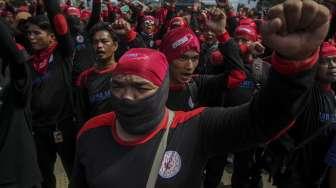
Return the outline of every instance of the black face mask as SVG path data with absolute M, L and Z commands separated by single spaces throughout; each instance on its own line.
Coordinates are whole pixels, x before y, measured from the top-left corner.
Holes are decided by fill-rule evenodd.
M 125 131 L 130 134 L 137 135 L 143 135 L 149 133 L 157 127 L 163 118 L 165 113 L 165 105 L 168 97 L 169 87 L 169 78 L 168 73 L 163 83 L 155 94 L 139 101 L 121 100 L 112 95 L 113 107 L 115 110 L 117 118 L 120 124 Z

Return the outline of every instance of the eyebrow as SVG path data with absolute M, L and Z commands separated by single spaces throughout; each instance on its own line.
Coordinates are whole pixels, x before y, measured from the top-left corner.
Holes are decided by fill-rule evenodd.
M 149 82 L 142 81 L 136 82 L 135 82 L 132 84 L 140 86 L 142 85 L 146 85 L 150 84 L 152 87 L 153 84 Z
M 182 55 L 183 58 L 195 58 L 200 56 L 197 54 L 193 55 Z

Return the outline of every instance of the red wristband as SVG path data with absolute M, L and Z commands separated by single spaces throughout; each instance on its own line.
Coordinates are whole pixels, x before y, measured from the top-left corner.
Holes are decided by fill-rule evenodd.
M 217 36 L 217 40 L 221 43 L 225 43 L 226 42 L 231 38 L 228 32 L 227 31 Z
M 295 60 L 290 60 L 284 59 L 280 57 L 275 53 L 273 54 L 272 59 L 272 63 L 271 63 L 275 70 L 280 73 L 286 75 L 291 75 L 296 74 L 303 71 L 307 70 L 311 68 L 315 65 L 318 60 L 319 56 L 319 50 L 315 50 L 317 51 L 310 57 L 304 60 L 297 61 Z

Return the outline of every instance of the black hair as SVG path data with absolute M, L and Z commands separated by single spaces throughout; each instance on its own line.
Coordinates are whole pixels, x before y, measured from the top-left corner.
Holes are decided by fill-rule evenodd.
M 52 25 L 51 25 L 49 20 L 47 16 L 43 15 L 38 15 L 33 17 L 32 17 L 27 20 L 26 24 L 26 28 L 28 28 L 29 25 L 35 25 L 41 28 L 41 29 L 50 33 L 53 33 Z
M 113 31 L 111 25 L 105 22 L 100 22 L 96 24 L 90 29 L 90 39 L 92 40 L 93 37 L 95 33 L 99 32 L 100 31 L 107 31 L 110 35 L 113 41 L 118 43 L 119 42 L 119 38 L 117 36 Z

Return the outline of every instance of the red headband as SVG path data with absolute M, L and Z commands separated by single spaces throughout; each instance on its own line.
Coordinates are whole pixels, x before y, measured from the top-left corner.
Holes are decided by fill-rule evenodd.
M 173 29 L 181 27 L 187 27 L 188 25 L 185 19 L 181 17 L 175 17 L 170 21 L 169 26 L 170 27 L 168 28 Z
M 75 16 L 80 18 L 81 14 L 80 9 L 74 7 L 70 7 L 66 10 L 66 14 L 71 16 Z
M 320 56 L 324 57 L 335 56 L 336 56 L 336 47 L 331 44 L 328 42 L 324 42 L 322 45 L 320 53 Z
M 157 86 L 161 86 L 164 80 L 167 73 L 168 68 L 168 64 L 165 55 L 156 50 L 145 48 L 133 48 L 125 53 L 120 59 L 115 70 L 113 72 L 114 75 L 118 74 L 135 75 L 139 76 L 150 81 Z
M 91 16 L 91 11 L 87 10 L 82 10 L 80 18 L 82 20 L 88 20 Z
M 20 6 L 17 11 L 18 12 L 28 12 L 29 14 L 29 7 L 27 6 Z
M 256 30 L 257 30 L 257 26 L 254 20 L 250 18 L 243 18 L 245 19 L 241 19 L 239 22 L 239 25 L 244 25 L 249 26 L 255 29 Z
M 146 21 L 153 21 L 155 24 L 155 18 L 153 16 L 147 15 L 145 16 L 144 16 L 143 20 Z
M 254 42 L 257 41 L 258 37 L 256 30 L 252 27 L 245 25 L 241 25 L 236 28 L 235 33 L 236 37 L 240 37 Z
M 174 60 L 179 58 L 181 55 L 190 50 L 193 50 L 199 53 L 200 51 L 200 44 L 198 38 L 193 31 L 189 28 L 178 28 L 170 31 L 166 34 L 161 43 L 160 51 L 164 53 L 166 56 L 170 64 L 173 60 Z

